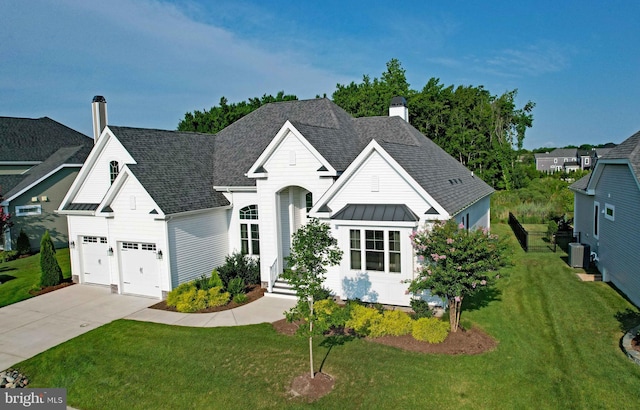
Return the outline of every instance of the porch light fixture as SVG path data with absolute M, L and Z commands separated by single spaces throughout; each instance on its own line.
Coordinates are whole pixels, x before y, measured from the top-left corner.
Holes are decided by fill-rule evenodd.
M 69 244 L 69 248 L 71 249 L 75 249 L 75 241 L 71 241 Z
M 108 256 L 113 256 L 114 252 L 112 247 L 109 247 L 107 252 Z
M 163 254 L 161 250 L 158 250 L 156 256 L 156 257 L 158 260 L 162 260 L 163 258 Z

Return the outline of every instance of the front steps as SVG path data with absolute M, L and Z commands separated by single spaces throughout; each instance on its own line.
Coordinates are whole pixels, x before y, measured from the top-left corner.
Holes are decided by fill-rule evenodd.
M 295 291 L 289 283 L 283 280 L 277 279 L 273 287 L 272 292 L 266 292 L 264 296 L 278 297 L 290 299 L 296 299 L 297 297 Z

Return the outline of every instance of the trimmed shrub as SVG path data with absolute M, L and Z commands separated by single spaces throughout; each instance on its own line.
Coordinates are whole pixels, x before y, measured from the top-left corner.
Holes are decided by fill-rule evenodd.
M 345 326 L 353 329 L 358 335 L 365 336 L 369 335 L 370 328 L 382 320 L 382 315 L 376 308 L 370 308 L 357 304 L 353 304 L 350 308 L 350 316 L 345 325 Z
M 237 252 L 225 257 L 225 264 L 217 268 L 219 275 L 222 280 L 225 287 L 228 287 L 229 283 L 233 278 L 238 277 L 242 278 L 247 285 L 254 285 L 260 283 L 260 269 L 259 262 L 252 258 L 239 252 Z
M 233 301 L 237 304 L 242 304 L 247 302 L 248 298 L 248 297 L 246 294 L 242 293 L 240 294 L 238 294 L 233 297 Z
M 431 318 L 421 318 L 413 322 L 412 333 L 414 339 L 434 344 L 443 342 L 449 334 L 449 324 L 437 318 Z
M 231 279 L 228 285 L 227 289 L 229 293 L 233 296 L 239 295 L 240 294 L 244 294 L 245 288 L 245 284 L 244 280 L 240 277 L 236 277 L 232 279 Z
M 405 312 L 398 310 L 390 311 L 388 310 L 383 313 L 380 321 L 374 321 L 369 328 L 369 337 L 394 336 L 399 336 L 411 333 L 413 321 L 409 315 Z
M 230 299 L 230 294 L 227 292 L 223 292 L 223 287 L 211 287 L 208 292 L 208 301 L 207 305 L 210 307 L 222 306 L 228 303 Z
M 346 323 L 349 318 L 349 314 L 348 310 L 340 306 L 332 299 L 322 299 L 314 302 L 314 313 L 316 317 L 316 326 L 324 331 L 334 328 L 344 328 Z
M 40 287 L 46 287 L 58 285 L 63 281 L 62 271 L 55 256 L 55 248 L 48 231 L 46 231 L 41 240 L 40 259 L 41 272 L 40 283 Z
M 410 305 L 414 312 L 413 319 L 417 319 L 425 317 L 433 317 L 433 311 L 429 305 L 428 306 L 428 301 L 421 299 L 413 299 L 410 301 Z
M 31 248 L 29 239 L 26 233 L 21 229 L 16 243 L 16 251 L 18 255 L 27 255 L 31 254 Z
M 11 261 L 17 259 L 18 255 L 17 251 L 8 251 L 4 250 L 6 251 L 0 251 L 0 261 L 5 262 Z
M 214 269 L 211 274 L 211 276 L 209 279 L 209 284 L 208 282 L 209 289 L 215 287 L 221 287 L 225 286 L 217 270 Z
M 206 308 L 207 304 L 207 292 L 203 290 L 198 290 L 193 284 L 183 293 L 179 295 L 178 301 L 176 305 L 176 309 L 180 312 L 189 313 L 197 311 Z
M 188 291 L 194 284 L 190 283 L 185 283 L 181 284 L 177 287 L 168 293 L 166 301 L 166 305 L 176 307 L 179 301 L 182 294 Z

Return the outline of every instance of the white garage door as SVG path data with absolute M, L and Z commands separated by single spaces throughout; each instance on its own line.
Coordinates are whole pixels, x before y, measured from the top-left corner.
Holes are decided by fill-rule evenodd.
M 122 277 L 123 285 L 122 289 L 123 293 L 160 297 L 159 261 L 156 258 L 156 245 L 151 243 L 121 242 L 119 246 L 122 269 L 121 273 Z
M 107 238 L 98 236 L 82 236 L 82 252 L 81 252 L 84 281 L 87 283 L 110 285 L 109 270 L 109 262 Z

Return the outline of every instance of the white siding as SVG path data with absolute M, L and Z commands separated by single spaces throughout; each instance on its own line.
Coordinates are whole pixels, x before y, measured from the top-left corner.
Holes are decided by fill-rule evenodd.
M 172 218 L 168 223 L 168 236 L 171 253 L 171 282 L 172 288 L 182 283 L 198 278 L 203 275 L 209 275 L 213 269 L 223 264 L 225 257 L 229 253 L 228 236 L 228 211 L 223 209 Z
M 121 172 L 124 165 L 134 163 L 133 159 L 119 141 L 115 137 L 110 137 L 95 163 L 90 170 L 82 185 L 79 189 L 73 201 L 77 203 L 100 203 L 110 186 L 110 169 L 109 165 L 111 161 L 118 161 Z
M 414 187 L 405 179 L 378 153 L 374 151 L 365 161 L 362 165 L 330 200 L 328 205 L 335 213 L 348 204 L 405 204 L 424 221 L 426 211 L 431 207 Z M 377 178 L 377 190 L 375 190 L 372 183 Z

